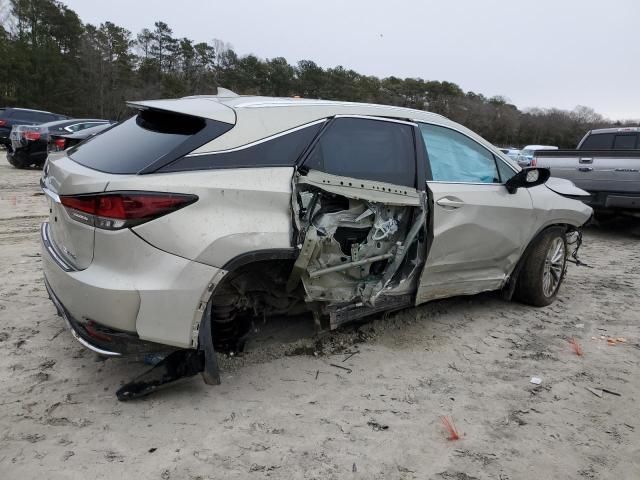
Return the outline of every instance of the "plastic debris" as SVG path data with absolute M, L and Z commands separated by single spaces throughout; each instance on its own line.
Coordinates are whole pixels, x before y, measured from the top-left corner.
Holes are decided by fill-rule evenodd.
M 584 328 L 584 323 L 579 323 L 574 325 L 576 326 L 574 327 L 579 328 Z
M 603 394 L 603 392 L 602 390 L 590 387 L 585 387 L 587 390 L 598 397 L 602 398 Z
M 542 382 L 541 378 L 537 377 L 532 377 L 530 381 L 530 383 L 537 385 L 540 385 Z
M 441 419 L 443 425 L 449 434 L 447 439 L 451 441 L 459 440 L 460 436 L 458 433 L 456 428 L 451 418 L 447 416 L 443 416 Z
M 581 356 L 583 355 L 583 351 L 581 346 L 576 339 L 572 337 L 568 340 L 573 350 L 576 354 L 576 355 Z
M 602 388 L 601 390 L 606 393 L 617 396 L 621 396 L 621 394 L 614 391 L 609 390 L 609 389 Z

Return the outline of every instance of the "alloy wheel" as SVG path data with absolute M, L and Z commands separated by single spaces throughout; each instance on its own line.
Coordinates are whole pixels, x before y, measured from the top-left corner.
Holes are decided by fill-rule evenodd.
M 552 241 L 549 247 L 545 260 L 542 283 L 544 296 L 549 297 L 553 296 L 558 288 L 561 281 L 565 262 L 565 257 L 566 251 L 564 241 L 562 237 L 555 237 Z

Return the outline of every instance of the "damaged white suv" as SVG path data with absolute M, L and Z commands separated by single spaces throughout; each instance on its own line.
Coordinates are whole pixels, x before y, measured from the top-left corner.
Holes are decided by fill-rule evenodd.
M 104 356 L 176 349 L 171 371 L 175 377 L 203 370 L 207 382 L 219 382 L 214 349 L 232 348 L 250 329 L 251 319 L 311 312 L 319 328 L 334 328 L 346 322 L 377 313 L 416 305 L 435 299 L 500 289 L 526 303 L 540 307 L 553 302 L 563 278 L 571 245 L 579 240 L 579 228 L 591 217 L 591 209 L 575 198 L 585 193 L 568 182 L 549 178 L 548 170 L 537 168 L 523 170 L 478 135 L 438 114 L 389 106 L 314 100 L 223 95 L 130 103 L 139 113 L 130 119 L 48 161 L 40 184 L 50 200 L 50 219 L 42 225 L 43 263 L 47 288 L 57 308 L 81 343 Z

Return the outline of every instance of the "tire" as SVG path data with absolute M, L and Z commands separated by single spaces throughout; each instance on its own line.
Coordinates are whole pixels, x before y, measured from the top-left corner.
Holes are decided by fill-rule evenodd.
M 29 165 L 27 165 L 22 161 L 14 154 L 7 153 L 7 159 L 10 164 L 16 168 L 21 169 L 25 169 L 29 167 Z
M 564 228 L 551 228 L 544 232 L 535 240 L 535 244 L 528 254 L 518 277 L 515 293 L 515 298 L 523 303 L 539 307 L 550 305 L 556 297 L 565 275 L 567 248 Z

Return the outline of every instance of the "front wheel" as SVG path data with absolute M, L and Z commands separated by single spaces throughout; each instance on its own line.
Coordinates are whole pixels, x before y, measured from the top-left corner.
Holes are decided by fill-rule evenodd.
M 564 277 L 566 266 L 567 249 L 564 229 L 552 228 L 539 237 L 537 242 L 528 255 L 518 278 L 515 295 L 521 302 L 535 306 L 547 306 L 554 301 Z

